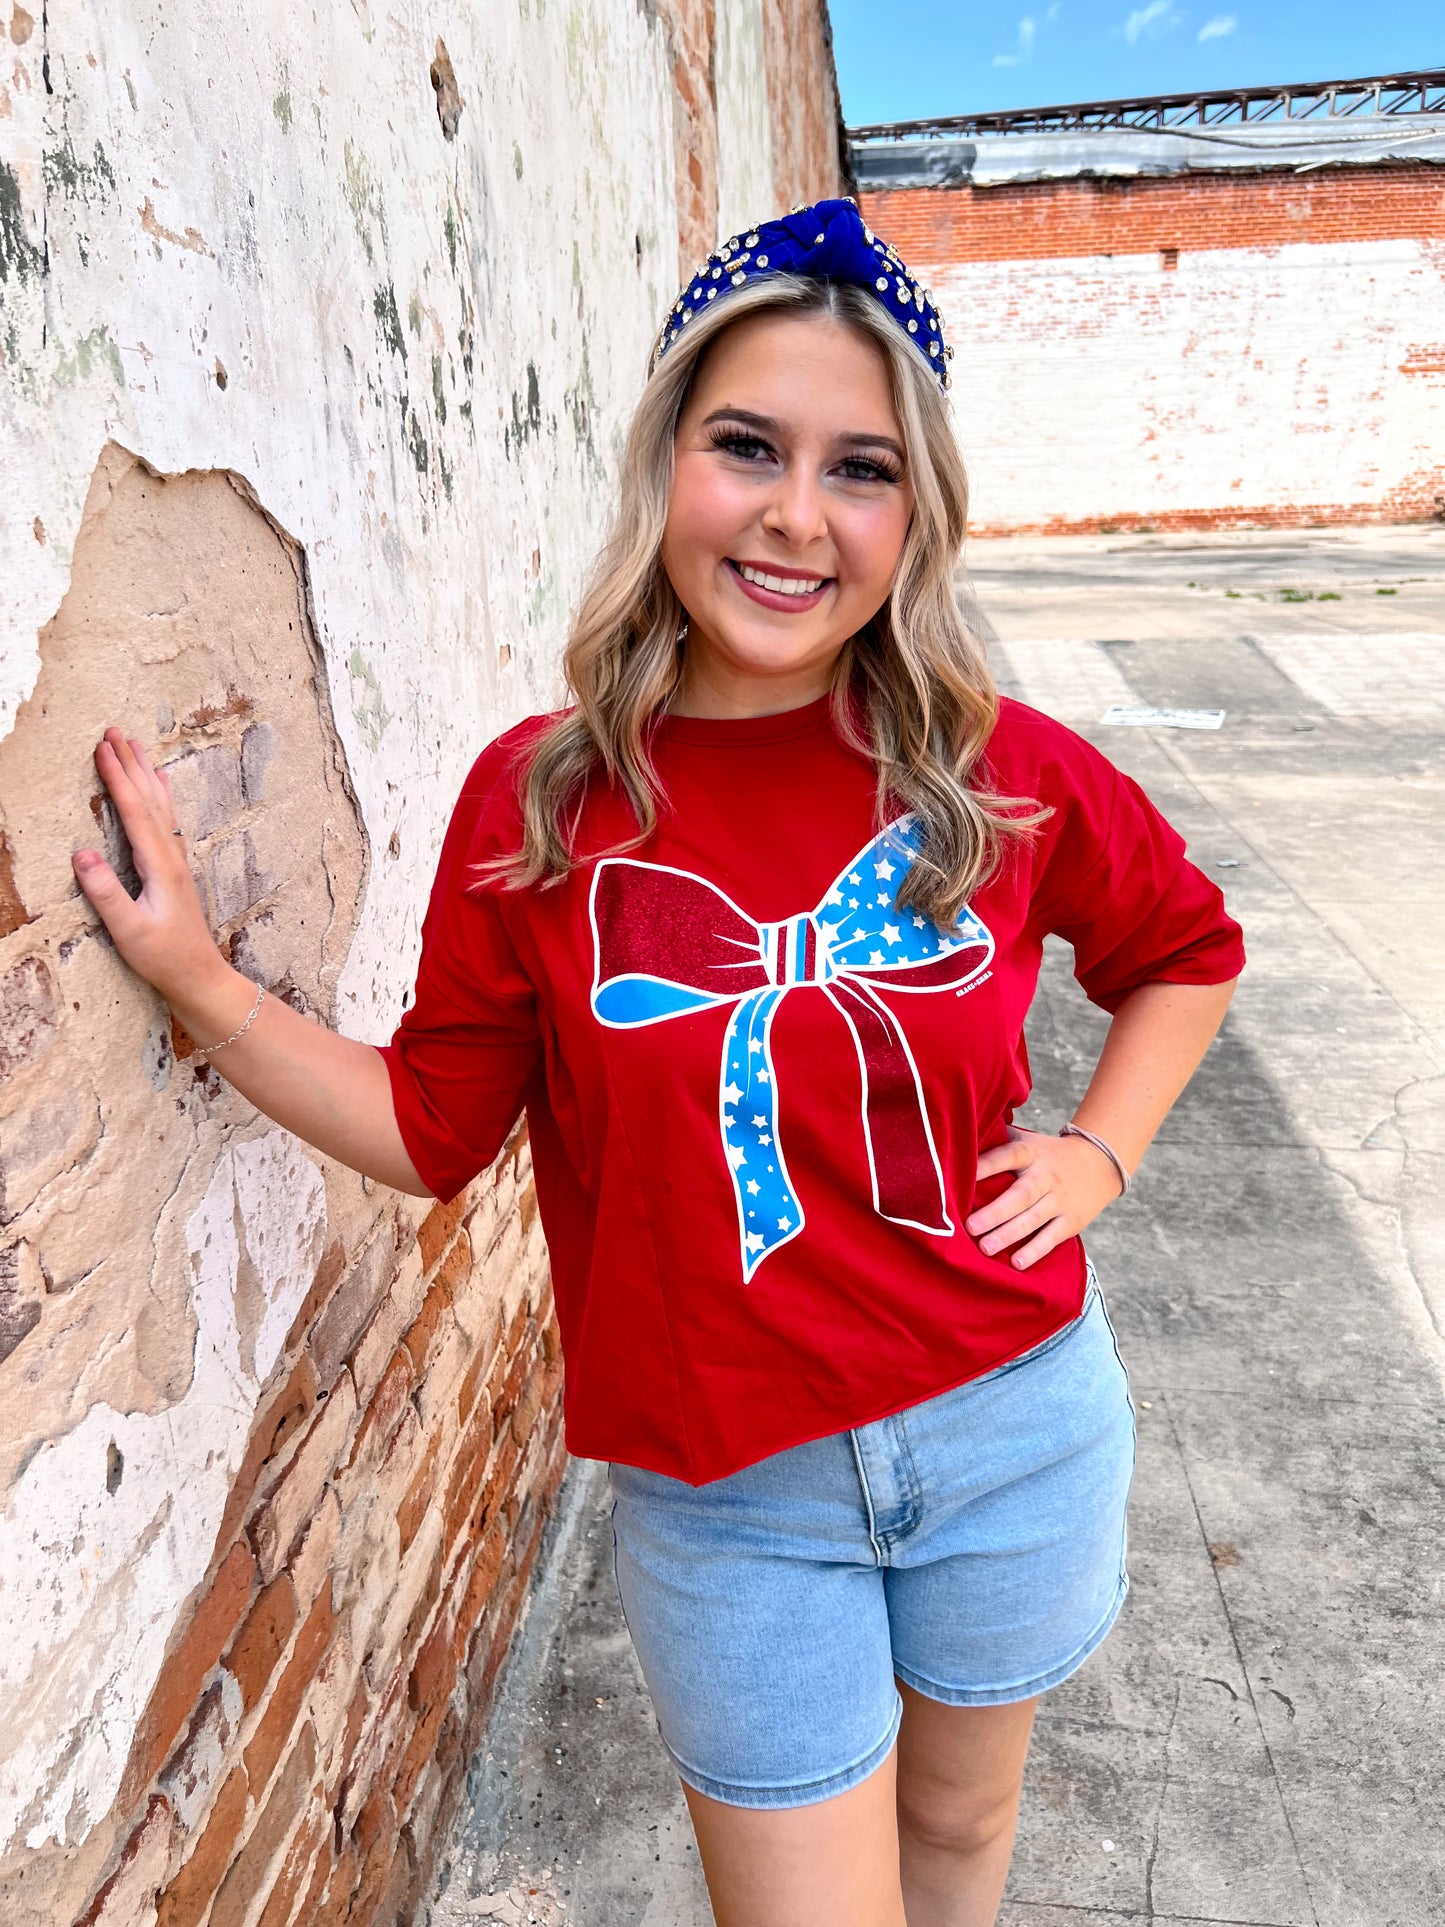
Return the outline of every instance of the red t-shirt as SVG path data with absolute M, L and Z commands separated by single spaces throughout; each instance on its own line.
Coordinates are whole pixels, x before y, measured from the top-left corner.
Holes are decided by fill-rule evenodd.
M 998 1142 L 1031 1087 L 1023 1034 L 1046 932 L 1070 941 L 1083 990 L 1107 1010 L 1149 979 L 1209 985 L 1241 971 L 1240 930 L 1139 786 L 1063 725 L 1007 700 L 987 749 L 988 776 L 999 793 L 1051 804 L 1053 812 L 949 933 L 893 902 L 909 861 L 910 818 L 877 830 L 874 767 L 839 741 L 825 699 L 779 716 L 724 721 L 669 717 L 658 726 L 654 757 L 668 798 L 655 834 L 624 856 L 585 860 L 561 885 L 513 892 L 471 876 L 476 860 L 519 846 L 519 766 L 548 718 L 533 718 L 488 747 L 471 771 L 447 833 L 427 917 L 414 1003 L 385 1049 L 400 1132 L 420 1176 L 447 1199 L 490 1163 L 525 1105 L 565 1353 L 567 1440 L 574 1454 L 635 1464 L 700 1485 L 792 1445 L 874 1421 L 985 1372 L 1039 1342 L 1080 1311 L 1085 1267 L 1077 1238 L 1022 1272 L 980 1251 L 963 1220 L 1003 1179 L 975 1191 L 977 1153 Z M 621 799 L 597 784 L 582 810 L 577 849 L 604 852 L 636 828 Z

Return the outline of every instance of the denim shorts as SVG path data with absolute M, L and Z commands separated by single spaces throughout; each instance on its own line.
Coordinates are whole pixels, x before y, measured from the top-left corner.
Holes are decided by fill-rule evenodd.
M 886 1759 L 903 1711 L 894 1678 L 943 1704 L 981 1706 L 1028 1699 L 1063 1681 L 1105 1637 L 1126 1596 L 1126 1508 L 1136 1446 L 1127 1379 L 1093 1274 L 1081 1315 L 1030 1351 L 985 1375 L 886 1419 L 795 1447 L 701 1488 L 619 1463 L 609 1467 L 617 1578 L 623 1607 L 665 1743 L 684 1782 L 728 1805 L 777 1809 L 820 1801 L 859 1783 Z

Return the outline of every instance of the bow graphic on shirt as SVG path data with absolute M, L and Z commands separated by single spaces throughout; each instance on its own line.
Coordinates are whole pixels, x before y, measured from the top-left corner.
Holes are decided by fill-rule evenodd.
M 933 993 L 963 985 L 984 973 L 994 953 L 993 935 L 970 911 L 949 934 L 914 909 L 900 909 L 896 897 L 921 839 L 915 818 L 903 816 L 863 848 L 813 910 L 777 923 L 757 923 L 711 883 L 689 871 L 622 858 L 603 858 L 596 867 L 589 901 L 594 943 L 593 1013 L 604 1026 L 630 1030 L 732 1002 L 722 1055 L 719 1104 L 721 1140 L 737 1198 L 745 1283 L 765 1258 L 800 1233 L 804 1219 L 778 1140 L 778 1102 L 770 1040 L 772 1020 L 783 997 L 801 986 L 821 989 L 849 1026 L 862 1074 L 862 1118 L 875 1210 L 885 1218 L 939 1236 L 954 1231 L 919 1074 L 907 1038 L 878 991 Z

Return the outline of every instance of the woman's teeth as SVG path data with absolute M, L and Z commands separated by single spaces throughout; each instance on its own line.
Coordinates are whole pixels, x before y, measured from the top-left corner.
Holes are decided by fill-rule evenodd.
M 746 580 L 771 591 L 785 595 L 801 596 L 815 593 L 827 578 L 785 578 L 765 573 L 743 564 L 734 564 L 741 576 Z

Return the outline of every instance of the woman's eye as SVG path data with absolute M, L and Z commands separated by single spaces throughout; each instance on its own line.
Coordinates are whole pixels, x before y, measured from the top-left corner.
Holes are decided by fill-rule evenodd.
M 714 438 L 715 445 L 729 454 L 746 461 L 754 461 L 769 455 L 771 451 L 766 443 L 755 436 L 735 433 L 725 433 Z
M 892 483 L 899 479 L 896 473 L 881 464 L 865 458 L 849 458 L 840 465 L 846 479 L 854 481 L 882 481 Z

